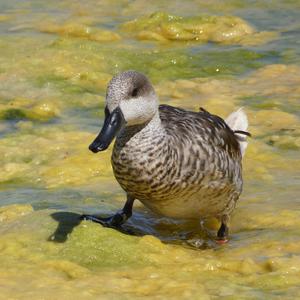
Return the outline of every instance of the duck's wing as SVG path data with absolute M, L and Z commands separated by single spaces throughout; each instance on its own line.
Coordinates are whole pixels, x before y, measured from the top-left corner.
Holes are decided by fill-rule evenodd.
M 214 115 L 203 109 L 198 112 L 194 112 L 167 105 L 160 105 L 159 108 L 160 118 L 165 129 L 169 136 L 175 140 L 175 142 L 188 145 L 192 143 L 197 144 L 208 149 L 210 153 L 217 151 L 225 151 L 234 159 L 241 159 L 241 151 L 238 139 L 231 129 L 221 117 Z

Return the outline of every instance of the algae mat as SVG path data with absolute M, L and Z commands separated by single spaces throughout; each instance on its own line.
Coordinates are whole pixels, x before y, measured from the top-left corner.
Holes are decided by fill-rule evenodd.
M 300 4 L 296 1 L 192 1 L 171 4 L 167 1 L 48 1 L 0 1 L 0 207 L 0 299 L 284 299 L 300 299 L 300 240 L 299 236 L 300 218 L 300 162 L 299 158 L 300 142 Z M 81 213 L 111 214 L 124 205 L 124 194 L 113 178 L 110 162 L 110 150 L 95 156 L 87 148 L 102 124 L 106 84 L 114 73 L 133 68 L 150 76 L 161 102 L 194 110 L 202 107 L 223 117 L 242 105 L 249 116 L 251 138 L 244 162 L 244 190 L 232 220 L 230 244 L 220 247 L 215 244 L 212 237 L 217 225 L 213 221 L 205 224 L 208 233 L 201 230 L 200 225 L 158 217 L 136 202 L 133 216 L 120 232 L 78 219 Z

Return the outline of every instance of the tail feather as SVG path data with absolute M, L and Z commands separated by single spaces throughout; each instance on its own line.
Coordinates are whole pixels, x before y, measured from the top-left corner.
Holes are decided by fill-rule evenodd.
M 234 134 L 237 136 L 239 142 L 242 155 L 243 157 L 244 155 L 248 144 L 247 139 L 246 140 L 247 135 L 242 133 L 243 132 L 247 132 L 248 125 L 248 121 L 247 116 L 241 107 L 240 109 L 230 114 L 225 120 L 226 124 L 234 131 L 238 131 Z

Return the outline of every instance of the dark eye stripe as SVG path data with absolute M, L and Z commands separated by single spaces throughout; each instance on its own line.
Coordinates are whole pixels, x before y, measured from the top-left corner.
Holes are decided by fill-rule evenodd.
M 131 95 L 132 97 L 136 97 L 138 93 L 138 88 L 136 88 L 132 91 Z

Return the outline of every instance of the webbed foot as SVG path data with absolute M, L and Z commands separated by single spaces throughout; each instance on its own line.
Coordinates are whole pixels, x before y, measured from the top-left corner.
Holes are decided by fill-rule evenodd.
M 118 227 L 120 226 L 127 221 L 128 217 L 124 212 L 119 212 L 121 213 L 116 213 L 115 215 L 108 217 L 102 217 L 91 215 L 82 215 L 81 218 L 83 220 L 89 220 L 100 224 L 105 227 Z
M 127 200 L 122 210 L 114 215 L 109 217 L 101 217 L 93 215 L 84 214 L 81 216 L 81 220 L 89 220 L 100 224 L 105 227 L 110 227 L 115 228 L 119 227 L 123 224 L 131 217 L 134 200 L 134 198 L 133 198 L 128 195 L 127 196 Z
M 228 232 L 229 230 L 227 225 L 222 222 L 221 226 L 217 233 L 217 236 L 216 243 L 221 244 L 226 244 L 228 241 Z

